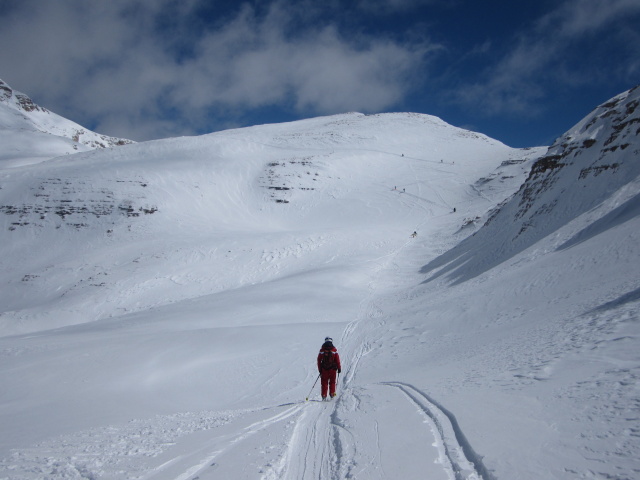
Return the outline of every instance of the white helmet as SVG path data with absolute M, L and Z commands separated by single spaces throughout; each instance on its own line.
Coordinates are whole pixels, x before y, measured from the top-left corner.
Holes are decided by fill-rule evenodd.
M 326 337 L 325 340 L 325 342 L 333 342 L 333 341 L 331 337 Z

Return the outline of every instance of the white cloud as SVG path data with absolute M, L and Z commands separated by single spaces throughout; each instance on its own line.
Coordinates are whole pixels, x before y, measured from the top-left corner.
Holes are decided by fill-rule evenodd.
M 360 50 L 347 47 L 334 30 L 328 29 L 320 35 L 302 51 L 298 52 L 295 61 L 300 67 L 294 73 L 292 80 L 297 93 L 296 98 L 299 109 L 313 109 L 326 113 L 342 110 L 359 110 L 363 104 L 371 111 L 382 109 L 399 101 L 407 90 L 407 77 L 411 75 L 414 59 L 419 58 L 423 52 L 401 47 L 393 43 L 382 41 L 372 41 L 368 49 Z
M 377 0 L 359 0 L 357 3 L 359 9 L 372 12 L 377 12 L 381 14 L 385 14 L 391 12 L 405 12 L 422 6 L 434 4 L 450 4 L 458 0 Z
M 636 0 L 576 0 L 563 4 L 556 10 L 541 19 L 539 28 L 546 31 L 551 28 L 559 28 L 558 34 L 566 38 L 578 37 L 597 30 L 626 15 L 636 13 L 640 10 L 640 2 Z
M 309 15 L 315 10 L 301 5 L 295 8 L 278 0 L 261 12 L 245 4 L 214 29 L 201 23 L 197 16 L 200 8 L 211 3 L 198 0 L 109 0 L 61 0 L 54 2 L 24 0 L 20 2 L 4 2 L 5 15 L 0 19 L 0 52 L 1 78 L 55 111 L 104 133 L 142 139 L 190 132 L 205 128 L 211 111 L 242 114 L 254 108 L 276 106 L 311 115 L 355 110 L 374 111 L 388 107 L 402 99 L 412 87 L 415 72 L 422 66 L 431 47 L 423 43 L 405 43 L 370 37 L 347 38 L 327 21 L 300 31 L 296 27 L 302 17 L 305 25 L 314 25 Z
M 640 45 L 637 28 L 629 27 L 625 20 L 635 17 L 636 21 L 640 18 L 640 2 L 636 0 L 567 0 L 537 21 L 517 38 L 512 49 L 489 69 L 481 81 L 467 84 L 452 94 L 459 103 L 476 107 L 490 114 L 514 114 L 535 115 L 540 112 L 540 101 L 545 97 L 547 88 L 557 88 L 589 82 L 594 83 L 611 81 L 612 76 L 631 78 L 625 65 L 615 65 L 612 61 L 610 70 L 602 71 L 603 61 L 592 62 L 593 57 L 615 54 L 622 60 L 632 65 L 637 63 L 640 53 Z

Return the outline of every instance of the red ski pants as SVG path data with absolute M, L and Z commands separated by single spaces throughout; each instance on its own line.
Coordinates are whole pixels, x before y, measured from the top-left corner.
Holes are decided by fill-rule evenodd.
M 329 388 L 330 395 L 334 397 L 336 390 L 336 380 L 337 370 L 333 369 L 328 370 L 321 370 L 321 393 L 322 397 L 327 397 L 327 391 Z

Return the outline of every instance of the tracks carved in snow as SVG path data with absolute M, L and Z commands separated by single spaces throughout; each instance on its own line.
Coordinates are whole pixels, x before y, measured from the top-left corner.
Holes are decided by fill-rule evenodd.
M 263 480 L 290 480 L 350 478 L 349 473 L 350 465 L 349 461 L 355 454 L 355 443 L 351 433 L 342 426 L 335 413 L 334 404 L 315 404 L 307 403 L 303 413 L 296 420 L 294 429 L 287 443 L 287 447 L 278 461 L 273 463 L 261 478 Z
M 496 480 L 485 467 L 480 456 L 476 454 L 463 433 L 454 415 L 427 395 L 411 385 L 399 382 L 383 382 L 384 385 L 398 389 L 404 394 L 435 427 L 434 435 L 439 436 L 436 441 L 442 445 L 443 461 L 450 464 L 456 480 Z

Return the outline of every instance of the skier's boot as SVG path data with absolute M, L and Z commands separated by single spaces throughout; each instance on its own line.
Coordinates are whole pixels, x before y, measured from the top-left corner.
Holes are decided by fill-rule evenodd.
M 322 401 L 327 401 L 327 397 L 326 396 L 322 396 Z

